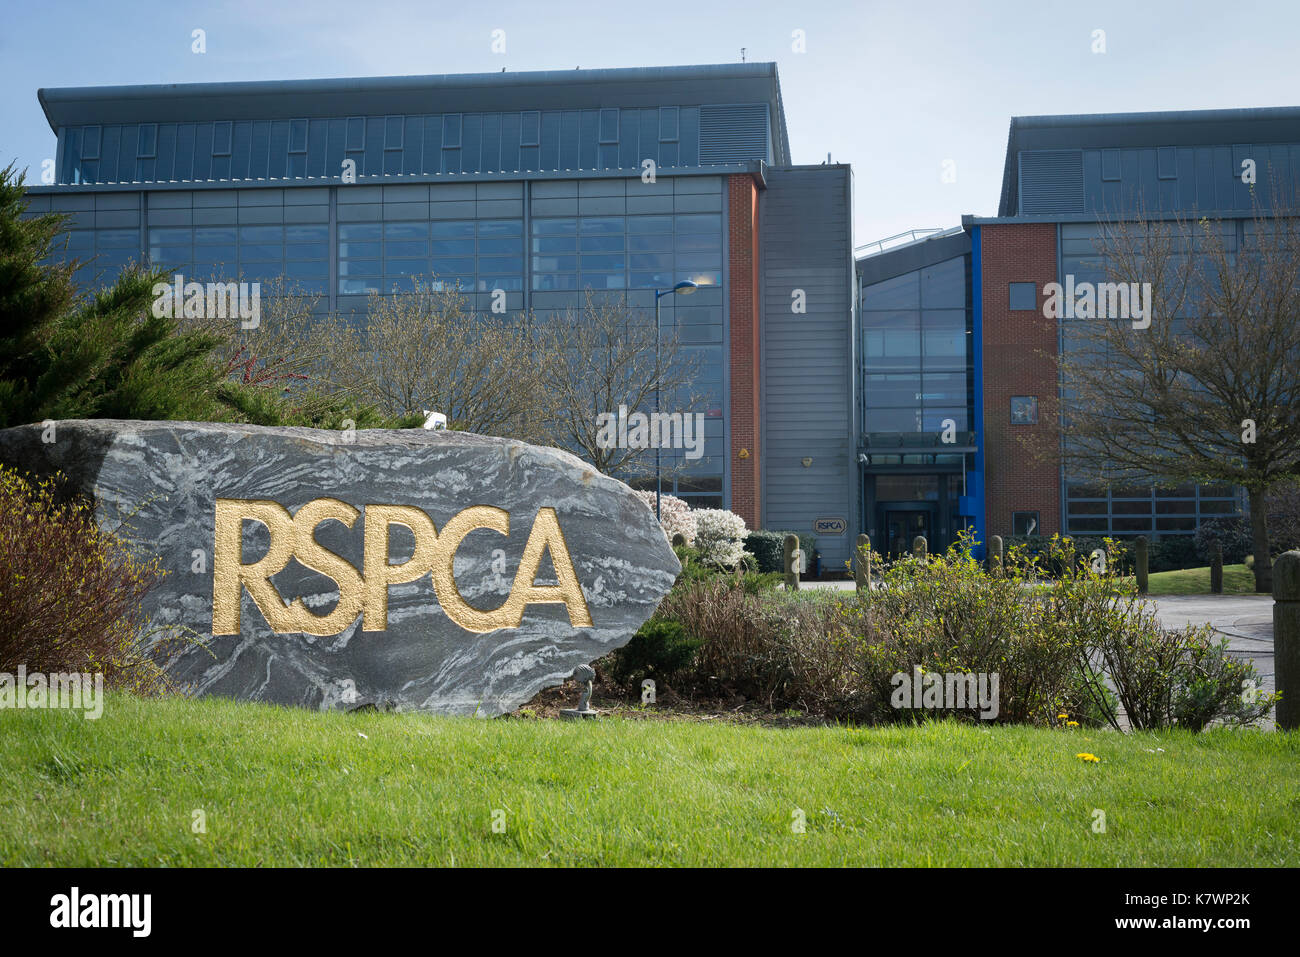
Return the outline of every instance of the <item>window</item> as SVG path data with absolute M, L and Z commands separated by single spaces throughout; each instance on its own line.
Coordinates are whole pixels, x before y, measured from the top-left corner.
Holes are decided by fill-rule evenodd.
M 659 142 L 677 142 L 679 135 L 679 111 L 677 107 L 660 107 L 659 112 Z
M 157 143 L 157 125 L 152 123 L 140 124 L 138 129 L 137 150 L 137 158 L 155 158 Z
M 1041 534 L 1039 527 L 1039 513 L 1035 511 L 1015 511 L 1013 515 L 1013 535 L 1030 535 Z
M 83 131 L 83 136 L 81 158 L 85 160 L 96 160 L 100 158 L 101 126 L 86 126 Z
M 348 117 L 346 122 L 345 149 L 350 152 L 364 150 L 365 117 Z
M 443 119 L 443 133 L 442 144 L 443 148 L 457 148 L 461 147 L 462 119 L 461 114 L 444 114 Z
M 618 142 L 619 121 L 619 113 L 618 109 L 605 108 L 600 110 L 599 121 L 599 141 L 603 144 L 612 144 Z
M 385 150 L 401 150 L 403 146 L 403 117 L 396 115 L 385 116 Z
M 1011 282 L 1009 286 L 1009 310 L 1014 311 L 1035 311 L 1037 307 L 1037 288 L 1034 282 Z
M 1010 422 L 1014 425 L 1033 425 L 1038 424 L 1038 400 L 1036 396 L 1012 396 L 1010 400 Z
M 1101 177 L 1103 181 L 1119 181 L 1121 177 L 1120 151 L 1116 149 L 1107 149 L 1101 151 L 1102 168 Z
M 232 121 L 215 122 L 214 126 L 212 156 L 227 156 L 231 155 L 232 133 Z
M 540 131 L 540 113 L 536 111 L 526 111 L 521 114 L 521 146 L 538 146 Z
M 308 124 L 306 119 L 297 119 L 290 122 L 290 135 L 288 152 L 292 154 L 307 152 L 307 136 Z
M 1176 147 L 1157 147 L 1157 162 L 1158 178 L 1164 180 L 1177 178 L 1176 153 Z

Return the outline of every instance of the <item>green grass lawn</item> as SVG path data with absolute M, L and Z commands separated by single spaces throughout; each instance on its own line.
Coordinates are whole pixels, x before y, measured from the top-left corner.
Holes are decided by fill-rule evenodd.
M 883 729 L 741 727 L 727 724 L 606 719 L 583 723 L 458 719 L 396 714 L 325 714 L 216 700 L 147 701 L 111 695 L 98 722 L 67 711 L 0 711 L 0 865 L 902 865 L 1295 866 L 1300 863 L 1300 735 L 1247 731 L 1122 735 L 1110 733 L 935 723 Z M 193 811 L 205 811 L 207 833 L 192 833 Z M 1106 812 L 1106 833 L 1092 832 L 1094 808 Z M 806 833 L 793 833 L 796 809 L 806 816 Z M 504 832 L 493 832 L 493 811 L 503 811 Z M 1079 761 L 1077 752 L 1092 752 L 1101 763 Z
M 1189 595 L 1210 594 L 1210 567 L 1205 567 L 1154 573 L 1149 574 L 1149 595 Z M 1243 564 L 1224 565 L 1223 588 L 1224 594 L 1255 594 L 1254 573 Z

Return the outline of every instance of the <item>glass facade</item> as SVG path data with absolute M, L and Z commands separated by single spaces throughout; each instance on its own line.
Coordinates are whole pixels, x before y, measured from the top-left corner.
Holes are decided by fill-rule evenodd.
M 148 258 L 150 262 L 199 281 L 236 279 L 269 283 L 282 277 L 304 292 L 320 295 L 327 293 L 329 270 L 329 229 L 326 224 L 272 225 L 185 227 L 153 227 L 148 230 Z M 132 230 L 133 241 L 139 232 Z
M 705 418 L 703 456 L 687 460 L 684 449 L 663 449 L 664 490 L 700 506 L 724 506 L 724 251 L 723 180 L 717 176 L 665 177 L 650 185 L 633 176 L 605 180 L 409 185 L 238 189 L 140 192 L 53 197 L 52 206 L 71 215 L 65 248 L 54 253 L 87 261 L 77 279 L 89 288 L 110 280 L 130 261 L 146 261 L 196 281 L 286 281 L 287 285 L 319 298 L 318 310 L 362 317 L 370 294 L 410 289 L 413 277 L 432 284 L 453 284 L 471 295 L 471 304 L 487 315 L 495 289 L 506 293 L 507 320 L 528 314 L 542 321 L 580 306 L 587 290 L 617 297 L 649 323 L 654 321 L 654 293 L 687 278 L 701 285 L 693 296 L 665 296 L 661 302 L 663 334 L 676 337 L 698 371 L 686 395 L 662 395 L 662 409 L 671 412 L 692 399 Z
M 967 257 L 963 256 L 862 287 L 860 312 L 863 430 L 868 433 L 941 433 L 944 419 L 951 419 L 959 432 L 969 431 L 973 390 L 967 302 Z
M 1229 486 L 1184 484 L 1170 488 L 1142 484 L 1102 487 L 1064 476 L 1067 533 L 1122 536 L 1192 534 L 1201 522 L 1241 511 L 1241 493 Z M 1108 281 L 1105 248 L 1105 227 L 1088 224 L 1061 224 L 1061 277 L 1073 275 L 1076 284 Z M 1109 361 L 1104 346 L 1091 330 L 1105 319 L 1062 318 L 1061 322 L 1061 350 L 1079 362 L 1102 363 Z M 1217 229 L 1227 252 L 1235 254 L 1244 225 L 1254 225 L 1232 220 L 1207 224 L 1206 228 Z M 1183 251 L 1188 255 L 1198 255 L 1209 240 L 1198 234 L 1191 249 Z M 1187 317 L 1175 316 L 1170 320 L 1176 323 Z
M 924 534 L 933 550 L 946 548 L 971 518 L 961 513 L 960 498 L 967 493 L 965 477 L 971 466 L 971 454 L 956 449 L 971 447 L 974 378 L 969 290 L 969 255 L 961 255 L 860 287 L 859 345 L 862 494 L 863 522 L 875 548 L 894 555 L 909 550 L 914 536 Z
M 348 161 L 357 176 L 596 169 L 639 169 L 646 158 L 665 168 L 701 165 L 701 106 L 667 105 L 655 107 L 363 116 L 68 126 L 59 132 L 63 158 L 58 183 L 74 184 L 339 177 Z M 749 113 L 764 124 L 757 143 L 767 139 L 767 110 L 761 106 Z M 748 158 L 771 161 L 765 149 Z

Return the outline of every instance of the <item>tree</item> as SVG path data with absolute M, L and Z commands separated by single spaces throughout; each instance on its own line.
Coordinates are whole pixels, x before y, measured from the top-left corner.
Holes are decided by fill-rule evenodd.
M 199 418 L 212 409 L 219 378 L 206 359 L 216 340 L 200 332 L 178 334 L 176 321 L 152 315 L 153 283 L 165 280 L 161 272 L 133 266 L 124 271 L 114 284 L 88 297 L 80 295 L 73 278 L 77 262 L 47 262 L 65 223 L 64 217 L 54 214 L 23 219 L 27 207 L 21 182 L 12 165 L 0 172 L 0 427 L 58 418 Z
M 24 218 L 27 206 L 21 181 L 12 165 L 0 171 L 0 428 L 59 418 L 104 418 L 251 422 L 269 425 L 313 425 L 325 428 L 372 425 L 411 425 L 410 421 L 387 421 L 346 394 L 325 393 L 303 373 L 320 357 L 303 344 L 312 341 L 302 330 L 313 329 L 300 300 L 271 298 L 260 325 L 243 332 L 237 319 L 184 319 L 155 315 L 154 286 L 170 281 L 165 271 L 136 264 L 127 267 L 109 287 L 86 295 L 74 282 L 77 261 L 61 261 L 59 236 L 65 227 L 65 217 L 55 214 Z
M 321 361 L 321 382 L 326 390 L 350 392 L 388 416 L 416 415 L 427 409 L 445 413 L 452 428 L 545 443 L 549 436 L 550 398 L 546 395 L 532 325 L 524 319 L 479 315 L 458 289 L 416 279 L 409 290 L 385 295 L 371 293 L 364 328 L 333 316 L 326 327 L 331 347 Z
M 656 332 L 654 315 L 629 308 L 622 295 L 600 295 L 588 289 L 581 305 L 542 325 L 539 334 L 546 387 L 556 407 L 555 430 L 557 443 L 592 464 L 603 474 L 653 474 L 653 454 L 643 446 L 610 441 L 609 424 L 625 408 L 629 415 L 653 411 L 658 394 L 664 414 L 675 417 L 679 437 L 703 401 L 692 389 L 700 363 L 684 349 L 671 327 Z M 662 434 L 653 423 L 646 438 L 662 439 Z M 683 467 L 670 461 L 665 473 Z
M 1270 490 L 1300 470 L 1300 220 L 1275 201 L 1272 216 L 1256 209 L 1238 249 L 1235 225 L 1207 220 L 1137 220 L 1107 224 L 1098 251 L 1107 257 L 1107 278 L 1113 283 L 1150 285 L 1150 317 L 1096 319 L 1069 325 L 1082 331 L 1082 340 L 1062 357 L 1064 458 L 1071 474 L 1111 483 L 1139 478 L 1160 484 L 1183 481 L 1244 486 L 1249 496 L 1257 592 L 1271 592 L 1267 496 Z M 1119 289 L 1101 290 L 1112 302 L 1122 301 Z

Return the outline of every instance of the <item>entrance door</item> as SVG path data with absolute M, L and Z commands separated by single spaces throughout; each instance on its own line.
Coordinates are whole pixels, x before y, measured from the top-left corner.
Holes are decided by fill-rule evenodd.
M 925 536 L 927 543 L 933 542 L 932 529 L 932 511 L 928 509 L 917 509 L 897 510 L 886 508 L 884 512 L 885 545 L 888 554 L 892 559 L 910 553 L 914 538 L 919 535 Z

